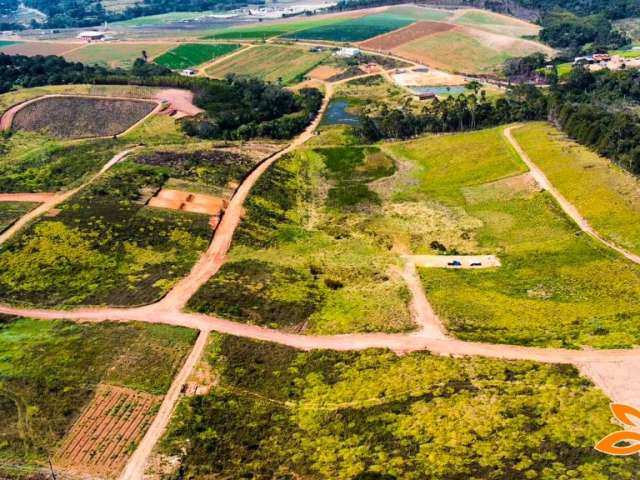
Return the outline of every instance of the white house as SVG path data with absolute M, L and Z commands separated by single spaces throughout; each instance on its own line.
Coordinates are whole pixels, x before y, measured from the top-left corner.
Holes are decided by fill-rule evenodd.
M 357 48 L 340 48 L 337 52 L 336 50 L 335 56 L 339 57 L 340 58 L 349 58 L 354 57 L 361 54 L 361 50 Z
M 93 41 L 101 41 L 105 39 L 105 34 L 104 32 L 92 31 L 83 31 L 77 35 L 77 38 L 83 40 L 90 42 Z

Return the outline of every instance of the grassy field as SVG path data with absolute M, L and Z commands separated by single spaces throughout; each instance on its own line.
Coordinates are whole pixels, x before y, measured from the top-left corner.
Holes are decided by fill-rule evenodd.
M 170 49 L 175 44 L 167 43 L 97 43 L 95 44 L 90 44 L 82 48 L 69 53 L 63 56 L 69 61 L 79 62 L 91 65 L 100 65 L 115 68 L 119 67 L 124 68 L 130 68 L 136 59 L 141 57 L 144 50 L 151 59 Z
M 180 147 L 172 150 L 142 152 L 134 159 L 120 163 L 88 188 L 60 206 L 61 212 L 56 217 L 45 217 L 36 222 L 6 246 L 0 255 L 0 289 L 3 301 L 28 304 L 68 306 L 81 304 L 98 305 L 136 305 L 152 302 L 168 291 L 177 279 L 186 274 L 211 238 L 208 215 L 204 215 L 147 207 L 145 202 L 170 180 L 188 182 L 213 187 L 226 184 L 231 180 L 237 181 L 253 167 L 254 161 L 245 155 L 217 150 L 187 151 Z
M 195 12 L 173 12 L 162 14 L 139 17 L 123 21 L 111 23 L 110 25 L 114 27 L 131 27 L 158 26 L 181 21 L 194 19 L 214 13 L 210 11 L 199 11 Z
M 103 383 L 123 386 L 154 394 L 164 394 L 195 339 L 195 331 L 168 326 L 131 323 L 74 324 L 69 322 L 14 319 L 5 316 L 0 319 L 0 455 L 0 475 L 14 478 L 29 467 L 45 467 L 48 455 L 53 456 L 60 441 L 84 407 L 91 399 L 98 384 Z M 15 472 L 6 465 L 19 465 Z
M 483 10 L 468 10 L 455 19 L 454 23 L 462 25 L 467 25 L 480 28 L 491 32 L 515 37 L 532 36 L 536 36 L 541 28 L 537 25 L 514 18 Z
M 556 129 L 547 123 L 532 123 L 514 131 L 514 136 L 531 158 L 545 173 L 551 182 L 587 219 L 598 231 L 613 241 L 640 254 L 640 230 L 637 224 L 640 213 L 640 183 L 638 179 L 618 168 L 608 160 L 567 139 Z
M 349 105 L 347 111 L 354 114 L 375 114 L 384 106 L 387 108 L 397 108 L 401 106 L 410 106 L 414 103 L 413 96 L 404 89 L 396 85 L 385 80 L 383 76 L 375 76 L 352 80 L 336 86 L 334 94 L 333 101 L 345 100 Z
M 392 51 L 407 58 L 414 59 L 448 71 L 470 73 L 489 73 L 494 71 L 503 64 L 505 60 L 515 56 L 524 56 L 539 51 L 548 51 L 547 47 L 537 43 L 503 36 L 492 38 L 487 37 L 490 33 L 483 34 L 480 30 L 472 29 L 457 29 L 438 33 L 415 40 L 395 48 Z
M 173 69 L 183 69 L 203 64 L 217 58 L 228 54 L 240 48 L 240 45 L 232 44 L 219 44 L 215 45 L 209 44 L 183 44 L 155 59 L 155 63 Z
M 410 18 L 421 21 L 445 21 L 452 15 L 452 11 L 420 7 L 415 5 L 404 5 L 402 6 L 393 6 L 387 9 L 384 13 Z
M 181 474 L 186 478 L 327 478 L 339 480 L 394 479 L 424 479 L 587 478 L 595 480 L 632 479 L 640 466 L 637 456 L 623 458 L 601 455 L 592 448 L 595 442 L 618 427 L 611 424 L 607 397 L 578 375 L 574 367 L 481 359 L 436 357 L 423 352 L 399 356 L 385 350 L 369 350 L 365 352 L 297 351 L 290 348 L 238 338 L 214 335 L 207 360 L 215 370 L 218 382 L 206 397 L 183 398 L 160 448 L 163 453 L 181 457 Z
M 287 34 L 286 37 L 291 38 L 311 40 L 322 40 L 340 42 L 354 42 L 361 41 L 407 26 L 414 22 L 413 18 L 390 14 L 383 13 L 358 18 L 330 25 L 321 26 Z
M 464 339 L 501 343 L 577 348 L 581 346 L 604 347 L 628 347 L 639 342 L 640 310 L 636 299 L 640 292 L 640 268 L 624 260 L 580 233 L 547 193 L 536 191 L 529 183 L 512 177 L 521 173 L 523 169 L 498 128 L 474 133 L 431 137 L 390 147 L 396 155 L 413 163 L 412 177 L 417 183 L 396 194 L 405 197 L 437 202 L 463 211 L 480 223 L 466 234 L 477 242 L 479 253 L 496 253 L 504 265 L 496 270 L 464 271 L 425 269 L 421 274 L 429 299 L 452 333 Z
M 191 300 L 189 306 L 193 310 L 215 314 L 240 321 L 307 333 L 343 333 L 355 331 L 403 331 L 413 327 L 407 307 L 408 294 L 402 280 L 390 270 L 399 260 L 389 251 L 392 240 L 376 232 L 382 228 L 381 197 L 369 186 L 369 182 L 392 174 L 395 170 L 394 162 L 375 147 L 322 149 L 302 151 L 273 167 L 258 182 L 246 204 L 248 214 L 236 233 L 233 248 L 225 265 Z
M 13 130 L 39 132 L 57 138 L 68 139 L 115 136 L 125 131 L 148 115 L 156 108 L 157 104 L 150 101 L 72 97 L 53 97 L 39 100 L 24 107 L 15 114 L 12 125 Z
M 17 44 L 21 42 L 13 41 L 0 40 L 0 47 L 5 47 Z
M 270 45 L 261 45 L 247 50 L 228 59 L 224 59 L 206 70 L 207 75 L 217 78 L 222 78 L 229 73 L 233 73 L 243 76 L 251 76 L 274 82 L 279 81 L 285 84 L 297 82 L 303 75 L 329 56 L 331 52 L 323 52 L 315 53 L 309 52 L 307 48 Z
M 59 56 L 82 45 L 75 43 L 47 42 L 37 41 L 33 41 L 29 42 L 15 42 L 11 44 L 2 46 L 0 44 L 0 53 L 4 53 L 8 55 L 18 55 L 33 56 L 40 55 L 45 56 L 54 55 Z
M 0 232 L 4 231 L 8 227 L 21 217 L 37 206 L 37 203 L 23 202 L 0 202 Z
M 263 24 L 255 24 L 243 27 L 232 27 L 212 33 L 204 38 L 208 39 L 231 39 L 262 40 L 306 29 L 315 28 L 326 26 L 341 22 L 345 20 L 345 16 L 340 17 L 282 22 Z

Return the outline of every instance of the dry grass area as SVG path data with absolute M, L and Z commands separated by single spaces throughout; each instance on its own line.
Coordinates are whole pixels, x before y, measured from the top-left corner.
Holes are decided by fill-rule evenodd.
M 157 407 L 160 403 L 162 396 L 139 392 L 126 388 L 107 385 L 100 385 L 94 398 L 75 423 L 65 438 L 62 445 L 55 458 L 56 466 L 74 473 L 111 478 L 115 478 L 124 466 L 153 419 Z
M 538 184 L 530 173 L 524 173 L 526 174 L 516 175 L 485 184 L 462 188 L 463 195 L 467 204 L 476 204 L 497 199 L 504 201 L 519 197 L 529 197 L 541 190 Z
M 84 138 L 116 135 L 121 133 L 153 111 L 157 103 L 148 101 L 74 97 L 49 97 L 30 103 L 17 112 L 13 120 L 12 128 L 16 130 L 36 131 L 45 132 L 50 135 L 59 138 Z
M 69 61 L 78 62 L 91 65 L 99 65 L 114 68 L 130 68 L 136 59 L 142 56 L 143 51 L 147 52 L 148 57 L 152 59 L 160 55 L 176 45 L 171 43 L 149 42 L 151 43 L 94 43 L 73 51 L 64 57 Z
M 16 55 L 33 56 L 40 55 L 44 56 L 53 55 L 61 55 L 74 49 L 81 47 L 81 44 L 75 43 L 42 42 L 33 41 L 35 42 L 27 42 L 0 47 L 0 53 L 4 53 L 10 55 Z
M 326 80 L 345 71 L 345 69 L 326 65 L 322 65 L 315 68 L 308 73 L 307 77 L 314 80 Z

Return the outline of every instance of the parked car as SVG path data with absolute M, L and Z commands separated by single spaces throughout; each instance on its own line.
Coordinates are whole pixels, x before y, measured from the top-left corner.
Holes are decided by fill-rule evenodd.
M 475 267 L 477 267 L 482 266 L 482 262 L 480 261 L 474 261 L 470 263 L 470 266 Z
M 458 267 L 462 266 L 461 262 L 458 260 L 454 260 L 450 262 L 449 261 L 447 265 L 449 266 Z

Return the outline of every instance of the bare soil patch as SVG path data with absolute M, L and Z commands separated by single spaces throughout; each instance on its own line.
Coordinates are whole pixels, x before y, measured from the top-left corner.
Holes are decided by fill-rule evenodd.
M 163 188 L 149 201 L 148 205 L 153 207 L 164 208 L 189 212 L 206 214 L 212 216 L 220 216 L 225 208 L 228 206 L 228 200 L 204 194 L 193 193 Z
M 330 78 L 343 72 L 346 69 L 334 67 L 323 65 L 315 68 L 306 75 L 311 79 L 322 80 L 326 80 Z
M 56 466 L 73 472 L 112 478 L 117 476 L 124 466 L 127 460 L 151 423 L 162 397 L 126 388 L 108 385 L 100 385 L 93 400 L 86 408 L 68 433 L 55 459 Z
M 108 136 L 116 135 L 123 132 L 152 112 L 157 106 L 156 102 L 142 100 L 63 96 L 52 96 L 38 99 L 26 103 L 15 112 L 11 126 L 16 130 L 39 131 L 58 138 L 82 138 Z
M 40 42 L 25 42 L 0 48 L 0 52 L 10 55 L 16 55 L 33 56 L 40 55 L 45 56 L 54 55 L 58 56 L 76 48 L 81 47 L 81 44 L 72 43 Z
M 373 38 L 360 44 L 365 48 L 383 51 L 387 51 L 409 42 L 425 36 L 454 29 L 455 25 L 439 22 L 423 21 L 411 25 L 405 28 L 380 36 Z

